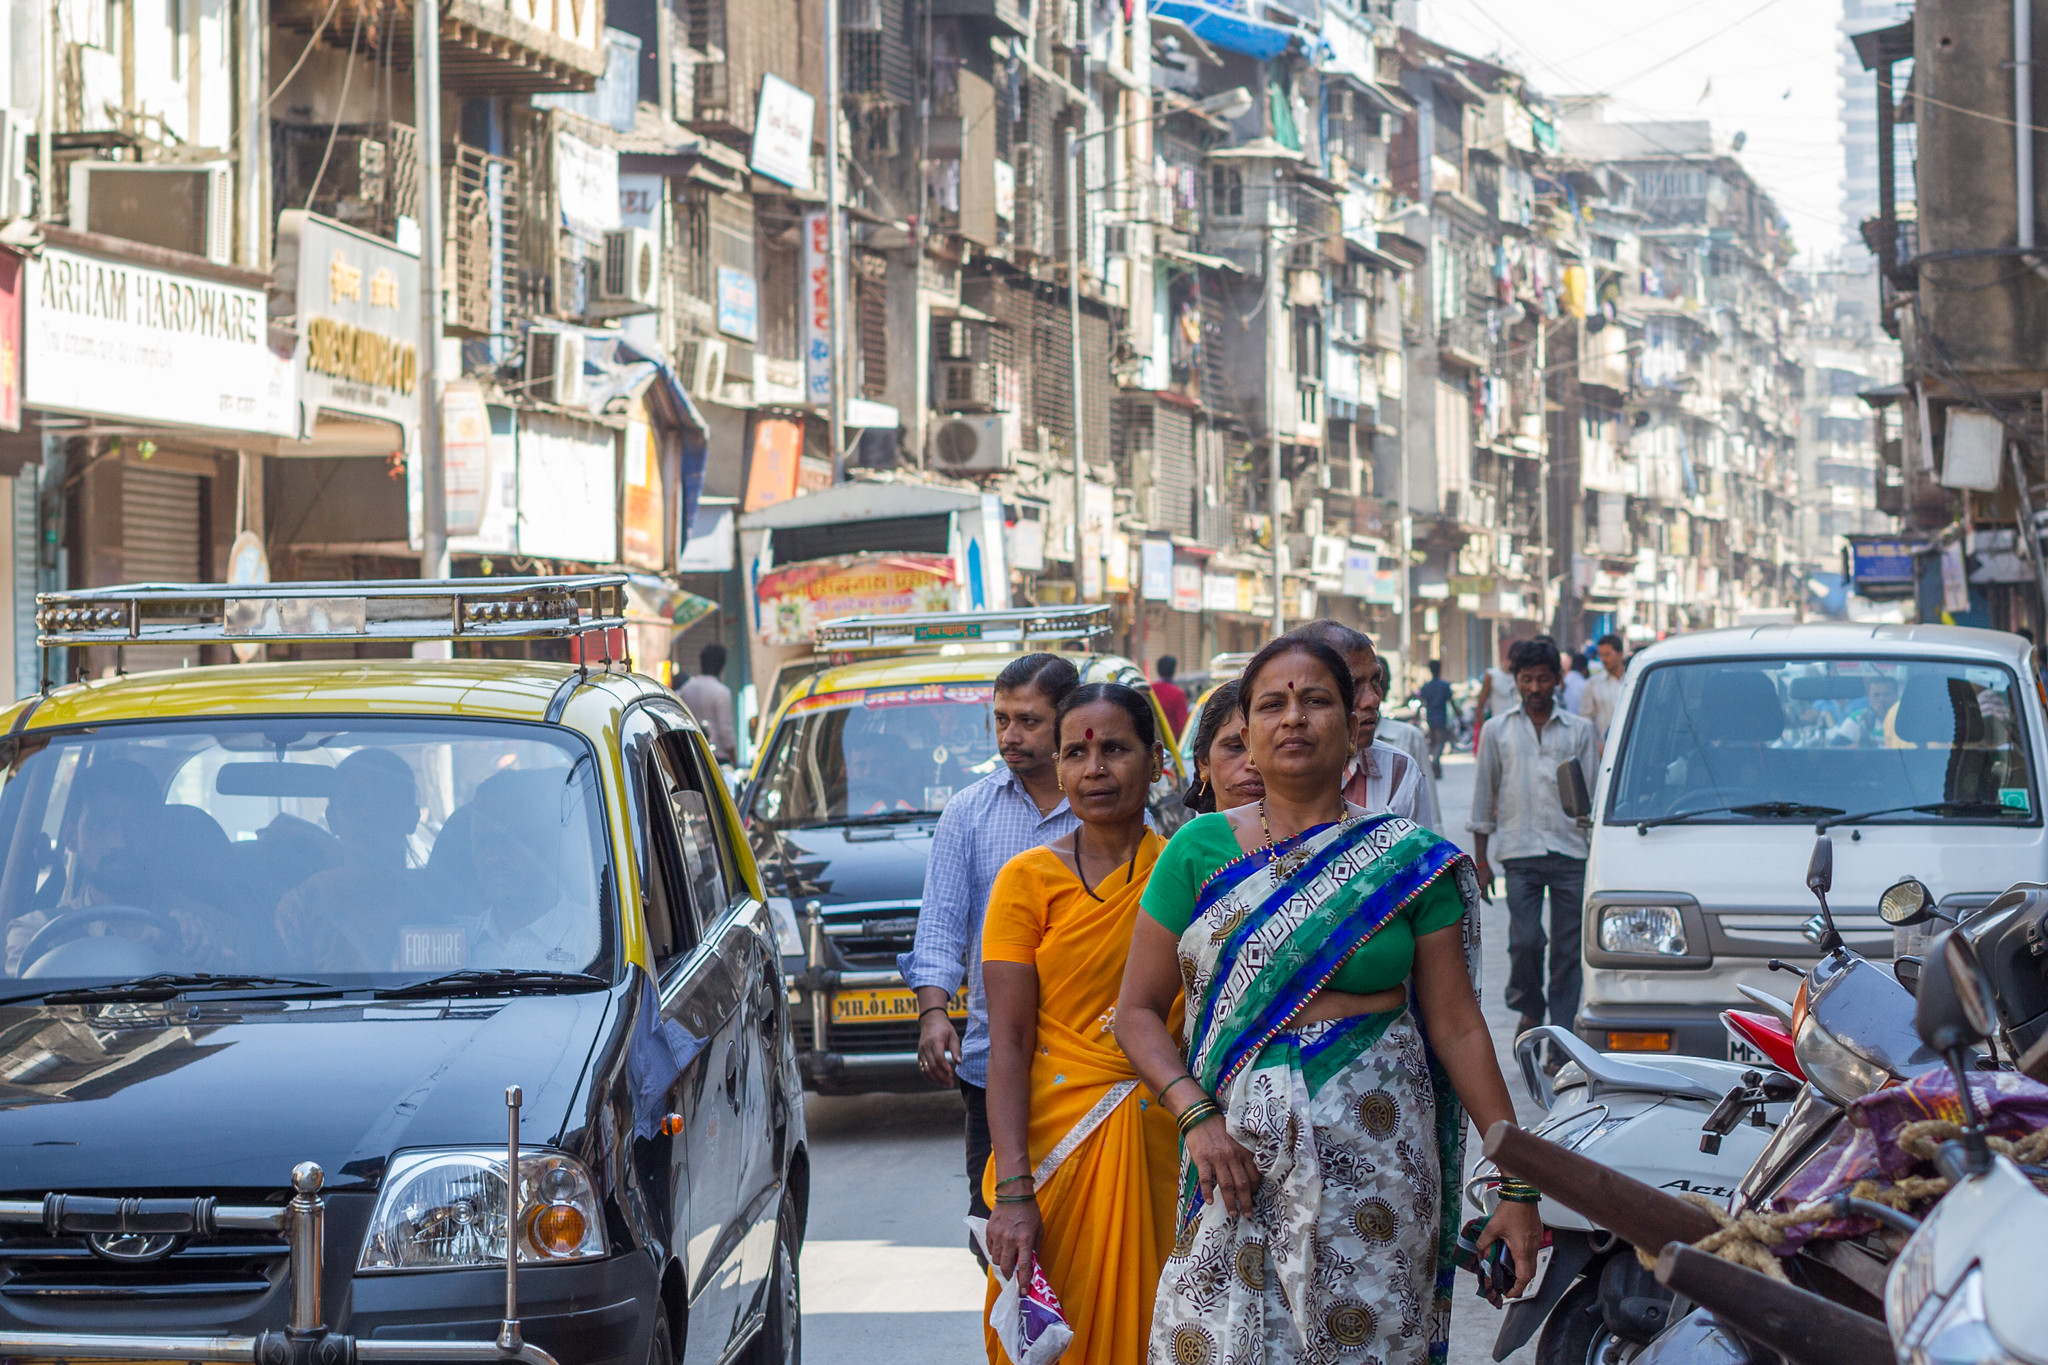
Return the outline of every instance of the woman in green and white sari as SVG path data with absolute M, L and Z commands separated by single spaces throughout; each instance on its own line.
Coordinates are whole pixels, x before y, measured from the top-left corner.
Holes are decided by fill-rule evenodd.
M 1476 872 L 1466 854 L 1399 816 L 1369 814 L 1344 802 L 1340 786 L 1351 751 L 1352 679 L 1344 660 L 1321 642 L 1288 636 L 1268 644 L 1244 670 L 1239 699 L 1246 740 L 1267 788 L 1263 802 L 1190 820 L 1160 856 L 1143 900 L 1117 1012 L 1117 1037 L 1146 1083 L 1183 1122 L 1183 1175 L 1176 1244 L 1162 1276 L 1149 1346 L 1153 1365 L 1276 1365 L 1356 1359 L 1406 1365 L 1445 1358 L 1466 1110 L 1482 1129 L 1515 1115 L 1469 975 L 1466 925 L 1478 908 Z M 1541 1230 L 1534 1204 L 1503 1201 L 1481 1239 L 1482 1249 L 1504 1237 L 1515 1260 L 1518 1295 L 1536 1262 Z M 1167 1030 L 1168 1010 L 1186 990 L 1186 1047 Z

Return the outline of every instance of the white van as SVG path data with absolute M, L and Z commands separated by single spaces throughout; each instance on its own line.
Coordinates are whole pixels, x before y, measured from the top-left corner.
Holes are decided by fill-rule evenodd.
M 1738 982 L 1790 999 L 1799 981 L 1766 965 L 1773 958 L 1802 965 L 1819 955 L 1801 928 L 1817 907 L 1803 880 L 1818 832 L 1835 842 L 1831 909 L 1851 947 L 1881 961 L 1893 956 L 1893 935 L 1875 914 L 1878 894 L 1903 876 L 1918 877 L 1949 912 L 1983 904 L 2015 882 L 2048 880 L 2048 837 L 2042 818 L 2047 721 L 2027 642 L 2010 633 L 1939 626 L 1808 624 L 1701 632 L 1656 644 L 1632 660 L 1594 791 L 1583 932 L 1584 986 L 1577 1031 L 1597 1048 L 1723 1056 L 1729 1051 L 1718 1010 L 1744 1004 Z

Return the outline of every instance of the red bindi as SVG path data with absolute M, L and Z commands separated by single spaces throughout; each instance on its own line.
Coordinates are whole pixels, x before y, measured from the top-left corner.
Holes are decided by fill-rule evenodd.
M 1093 732 L 1092 728 L 1084 729 L 1084 738 L 1092 741 L 1093 737 Z
M 1290 691 L 1295 688 L 1295 683 L 1290 680 L 1287 685 Z

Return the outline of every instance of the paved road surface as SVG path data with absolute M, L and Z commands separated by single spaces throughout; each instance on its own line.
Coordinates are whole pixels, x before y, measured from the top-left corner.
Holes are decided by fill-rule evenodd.
M 956 1095 L 810 1098 L 807 1109 L 815 1172 L 809 1235 L 802 1261 L 805 1355 L 815 1365 L 886 1359 L 892 1365 L 971 1365 L 985 1359 L 981 1324 L 985 1279 L 964 1247 L 965 1184 L 960 1131 L 962 1110 Z M 1483 1003 L 1504 1063 L 1508 1064 L 1513 1018 L 1500 1002 L 1506 974 L 1504 905 L 1497 899 L 1485 912 L 1486 983 Z M 1470 1279 L 1462 1275 L 1450 1350 L 1457 1365 L 1489 1362 L 1499 1317 L 1470 1291 Z M 1439 792 L 1451 836 L 1463 844 L 1473 770 L 1470 756 L 1448 756 Z M 1535 1111 L 1510 1072 L 1510 1086 L 1527 1122 Z M 1509 1358 L 1518 1365 L 1534 1359 L 1531 1346 Z

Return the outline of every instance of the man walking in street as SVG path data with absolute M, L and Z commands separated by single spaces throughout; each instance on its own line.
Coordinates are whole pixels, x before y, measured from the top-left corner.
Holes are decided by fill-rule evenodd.
M 1581 919 L 1588 840 L 1586 831 L 1564 813 L 1558 798 L 1557 769 L 1564 761 L 1576 760 L 1590 781 L 1597 768 L 1597 741 L 1591 721 L 1561 712 L 1555 704 L 1562 671 L 1559 650 L 1547 636 L 1516 643 L 1509 659 L 1519 704 L 1487 726 L 1479 743 L 1471 819 L 1480 886 L 1490 896 L 1494 875 L 1490 860 L 1499 860 L 1507 876 L 1510 969 L 1505 1003 L 1519 1015 L 1521 1032 L 1545 1022 L 1571 1027 L 1578 1007 L 1581 981 Z M 1545 894 L 1549 899 L 1548 987 L 1545 991 Z
M 704 646 L 700 652 L 700 673 L 686 680 L 677 691 L 681 700 L 701 724 L 719 762 L 729 764 L 736 762 L 736 726 L 733 693 L 720 678 L 728 658 L 724 644 L 712 643 Z
M 1390 667 L 1384 657 L 1378 657 L 1375 666 L 1375 689 L 1378 695 L 1377 722 L 1373 737 L 1375 743 L 1387 745 L 1404 753 L 1411 759 L 1419 774 L 1417 807 L 1428 817 L 1418 822 L 1435 832 L 1439 831 L 1440 811 L 1426 737 L 1421 728 L 1387 713 L 1387 705 L 1392 693 L 1392 677 Z
M 1035 653 L 1013 661 L 1000 672 L 993 687 L 992 715 L 1002 767 L 953 795 L 946 803 L 933 835 L 913 950 L 897 959 L 905 982 L 915 990 L 919 1011 L 919 1067 L 929 1082 L 957 1086 L 966 1102 L 966 1160 L 971 1214 L 986 1218 L 990 1212 L 982 1196 L 982 1174 L 992 1150 L 986 1110 L 988 1023 L 980 943 L 982 921 L 997 874 L 1014 855 L 1071 833 L 1079 824 L 1058 787 L 1054 722 L 1058 705 L 1080 682 L 1072 662 L 1049 653 Z M 955 1030 L 947 1006 L 964 979 L 968 989 L 968 1018 L 964 1040 Z
M 1485 670 L 1474 702 L 1473 735 L 1475 754 L 1485 726 L 1492 719 L 1507 712 L 1516 705 L 1515 690 L 1510 668 L 1491 666 Z M 1515 642 L 1503 641 L 1501 647 L 1503 661 L 1511 657 Z
M 1156 677 L 1150 688 L 1169 724 L 1170 730 L 1169 742 L 1176 741 L 1186 725 L 1189 711 L 1189 702 L 1185 691 L 1173 681 L 1177 668 L 1177 657 L 1165 654 L 1156 660 Z
M 1627 665 L 1627 657 L 1621 636 L 1610 633 L 1599 638 L 1596 645 L 1601 668 L 1589 678 L 1577 706 L 1577 714 L 1591 721 L 1602 749 L 1616 712 Z M 1590 768 L 1587 774 L 1589 782 L 1595 774 Z
M 1442 754 L 1451 737 L 1451 709 L 1454 699 L 1453 688 L 1442 676 L 1442 661 L 1433 658 L 1429 663 L 1430 677 L 1415 694 L 1423 705 L 1432 775 L 1440 780 L 1442 776 Z

